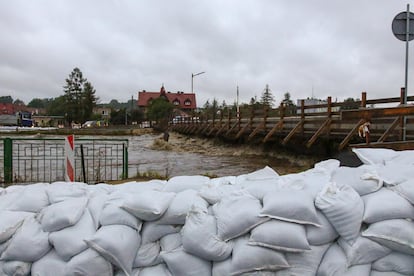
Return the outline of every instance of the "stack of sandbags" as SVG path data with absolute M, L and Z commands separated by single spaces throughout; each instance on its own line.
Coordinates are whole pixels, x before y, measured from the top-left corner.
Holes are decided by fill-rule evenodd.
M 42 183 L 25 186 L 13 186 L 0 190 L 0 275 L 216 275 L 414 275 L 414 184 L 413 175 L 414 152 L 371 149 L 354 150 L 365 164 L 357 168 L 341 167 L 338 160 L 327 160 L 316 164 L 314 168 L 300 173 L 280 176 L 269 167 L 248 174 L 210 179 L 205 176 L 178 176 L 165 181 L 132 182 L 113 186 L 104 184 L 94 185 L 59 182 L 50 184 Z

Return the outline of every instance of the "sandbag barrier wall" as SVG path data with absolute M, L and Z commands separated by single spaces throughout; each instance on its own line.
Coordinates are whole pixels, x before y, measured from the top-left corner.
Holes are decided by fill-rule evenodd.
M 64 161 L 65 155 L 63 138 L 0 138 L 4 141 L 0 145 L 0 167 L 4 168 L 0 172 L 0 184 L 7 185 L 14 183 L 24 183 L 47 182 L 59 181 L 64 180 Z M 116 180 L 128 178 L 128 139 L 97 139 L 75 138 L 75 172 L 76 180 L 91 183 L 96 183 L 104 181 Z M 84 170 L 83 171 L 82 162 L 81 145 L 83 149 Z
M 132 182 L 114 186 L 103 184 L 93 185 L 59 182 L 49 184 L 41 183 L 25 186 L 13 186 L 0 190 L 0 275 L 171 275 L 223 276 L 232 275 L 354 275 L 363 276 L 414 275 L 414 174 L 413 170 L 414 152 L 382 149 L 356 149 L 355 152 L 364 164 L 358 168 L 340 167 L 338 160 L 328 160 L 315 164 L 314 168 L 301 173 L 280 176 L 269 167 L 244 175 L 215 178 L 211 179 L 205 176 L 178 176 L 165 181 Z

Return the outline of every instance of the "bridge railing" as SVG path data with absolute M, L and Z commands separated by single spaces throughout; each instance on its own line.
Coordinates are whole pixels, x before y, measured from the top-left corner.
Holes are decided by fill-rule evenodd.
M 371 140 L 381 143 L 386 140 L 393 141 L 403 140 L 402 130 L 406 131 L 406 138 L 414 138 L 414 106 L 404 104 L 404 89 L 401 89 L 400 97 L 367 100 L 367 92 L 362 92 L 360 100 L 341 102 L 333 102 L 331 97 L 327 98 L 326 103 L 307 105 L 303 99 L 297 107 L 281 105 L 274 109 L 258 109 L 252 106 L 249 115 L 245 110 L 237 116 L 227 111 L 227 119 L 224 113 L 212 118 L 202 120 L 198 124 L 174 125 L 173 129 L 183 133 L 194 134 L 202 134 L 208 136 L 221 136 L 231 139 L 238 139 L 245 136 L 249 139 L 262 137 L 263 142 L 274 140 L 275 136 L 281 138 L 283 144 L 287 144 L 292 137 L 300 135 L 302 140 L 305 139 L 306 148 L 312 146 L 319 137 L 325 136 L 329 139 L 339 140 L 339 150 L 351 143 L 358 143 L 358 127 L 368 119 L 372 124 Z M 406 98 L 408 102 L 414 101 L 414 95 Z
M 64 181 L 64 176 L 65 172 L 64 165 L 65 158 L 64 145 L 64 138 L 2 138 L 2 143 L 0 143 L 0 167 L 4 168 L 0 172 L 0 183 L 6 184 L 17 183 L 28 183 L 45 182 Z M 75 181 L 90 183 L 97 183 L 112 180 L 124 179 L 128 177 L 128 139 L 87 139 L 79 138 L 75 140 Z

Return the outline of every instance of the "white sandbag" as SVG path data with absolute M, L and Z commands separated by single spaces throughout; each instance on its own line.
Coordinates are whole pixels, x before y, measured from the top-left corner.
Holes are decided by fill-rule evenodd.
M 320 264 L 316 275 L 321 276 L 344 275 L 348 268 L 346 256 L 342 249 L 337 243 L 333 243 L 328 249 L 324 255 Z
M 25 276 L 30 275 L 31 269 L 31 263 L 29 262 L 15 261 L 7 261 L 3 262 L 0 262 L 0 275 L 23 276 Z
M 137 268 L 132 270 L 130 275 L 125 274 L 122 270 L 118 269 L 115 269 L 114 274 L 114 276 L 139 276 L 140 274 L 141 268 Z
M 96 251 L 92 249 L 88 248 L 82 252 L 70 259 L 70 260 L 64 268 L 63 271 L 63 275 L 68 276 L 77 275 L 100 276 L 113 276 L 113 268 L 110 262 L 105 259 Z
M 0 243 L 2 243 L 9 239 L 17 230 L 22 225 L 24 220 L 29 217 L 33 217 L 33 213 L 29 212 L 13 211 L 2 210 L 4 211 L 0 211 Z
M 317 215 L 319 227 L 312 225 L 306 225 L 306 233 L 307 239 L 310 245 L 321 245 L 329 243 L 333 241 L 339 236 L 335 229 L 326 217 L 321 211 L 317 211 Z
M 206 186 L 211 187 L 217 187 L 223 185 L 235 185 L 236 183 L 236 176 L 225 176 L 221 177 L 211 178 L 209 184 Z
M 172 233 L 174 234 L 169 234 L 164 236 L 160 239 L 160 243 L 161 251 L 171 251 L 176 249 L 182 246 L 182 240 L 181 233 Z
M 73 256 L 83 251 L 88 247 L 84 240 L 89 238 L 94 235 L 96 230 L 91 216 L 88 210 L 86 210 L 78 222 L 74 225 L 63 229 L 58 231 L 52 232 L 49 235 L 49 241 L 53 246 L 58 254 L 63 260 L 67 261 Z
M 110 225 L 125 225 L 135 229 L 139 231 L 142 225 L 142 222 L 129 212 L 122 208 L 124 205 L 126 194 L 116 192 L 111 194 L 109 199 L 105 203 L 99 219 L 99 224 L 103 226 Z
M 75 198 L 70 198 L 48 206 L 42 209 L 36 217 L 41 224 L 43 231 L 48 232 L 57 231 L 70 226 L 76 224 L 84 212 L 88 199 L 87 197 L 79 197 Z
M 212 266 L 211 262 L 207 261 L 188 253 L 182 248 L 177 249 L 172 251 L 166 252 L 162 252 L 161 256 L 167 265 L 168 268 L 172 275 L 189 276 L 201 276 L 199 275 L 207 276 L 211 275 Z
M 154 242 L 166 235 L 174 233 L 177 233 L 181 231 L 181 225 L 158 224 L 158 221 L 148 221 L 143 223 L 142 229 L 141 233 L 142 243 L 143 244 Z
M 326 173 L 330 175 L 334 171 L 340 166 L 340 161 L 339 161 L 335 159 L 330 159 L 322 161 L 316 163 L 314 166 L 315 169 L 320 171 L 324 171 Z
M 279 184 L 280 188 L 283 188 L 289 190 L 297 191 L 299 190 L 305 193 L 313 199 L 315 198 L 317 194 L 321 191 L 330 180 L 331 178 L 331 173 L 328 172 L 328 170 L 317 169 L 313 168 L 299 173 L 293 174 L 288 174 L 284 175 L 279 178 Z
M 11 241 L 11 239 L 10 239 L 8 240 L 7 240 L 2 243 L 0 243 L 0 257 L 1 255 L 5 250 L 8 246 Z
M 50 184 L 47 188 L 46 190 L 48 197 L 50 203 L 52 204 L 60 202 L 69 198 L 74 198 L 83 197 L 87 196 L 88 191 L 88 187 L 86 184 L 78 182 L 64 182 L 58 181 L 60 182 L 55 182 Z
M 394 272 L 390 271 L 384 272 L 373 270 L 371 270 L 370 276 L 407 276 L 406 274 L 402 274 L 397 272 Z
M 159 254 L 160 254 L 160 245 L 159 241 L 155 242 L 154 242 L 143 244 L 139 247 L 134 260 L 133 264 L 133 268 L 137 268 L 156 265 L 161 263 L 162 259 Z
M 273 219 L 259 225 L 252 229 L 249 241 L 249 245 L 256 245 L 287 252 L 302 252 L 311 249 L 307 240 L 305 227 L 304 225 L 288 222 Z
M 242 190 L 242 187 L 235 185 L 229 185 L 225 184 L 227 185 L 213 186 L 210 185 L 202 187 L 198 192 L 199 195 L 210 204 L 213 205 L 220 201 L 221 199 L 231 195 L 232 194 Z
M 414 179 L 409 179 L 397 185 L 391 187 L 389 188 L 396 192 L 411 203 L 413 206 L 414 204 Z
M 162 216 L 167 209 L 171 202 L 175 196 L 175 193 L 170 192 L 166 192 L 154 191 L 151 190 L 140 193 L 137 193 L 128 195 L 123 203 L 122 208 L 141 220 L 150 221 L 156 220 Z
M 366 230 L 362 232 L 362 236 L 366 237 L 379 243 L 387 247 L 396 251 L 412 255 L 414 255 L 414 222 L 403 219 L 392 219 L 394 220 L 389 220 L 377 222 L 370 225 Z
M 140 242 L 140 237 L 136 230 L 128 226 L 122 225 L 109 225 L 100 227 L 92 238 L 85 240 L 89 247 L 99 252 L 99 254 L 114 265 L 121 268 L 128 276 L 131 272 L 133 264 Z
M 380 244 L 365 237 L 359 236 L 355 241 L 353 245 L 348 244 L 343 238 L 338 239 L 338 243 L 344 252 L 347 258 L 348 266 L 367 264 L 369 264 L 376 260 L 385 256 L 391 252 L 391 249 L 381 245 Z
M 115 186 L 115 189 L 120 192 L 127 193 L 141 193 L 147 191 L 155 190 L 157 191 L 161 191 L 167 182 L 167 181 L 163 180 L 153 179 L 153 180 L 138 182 L 135 181 L 123 183 Z
M 364 210 L 364 204 L 358 193 L 349 186 L 348 185 L 336 186 L 334 182 L 330 182 L 317 196 L 315 202 L 316 207 L 321 210 L 338 233 L 341 236 L 348 242 L 352 244 L 355 239 L 359 236 Z
M 364 204 L 365 208 L 364 212 L 363 221 L 370 224 L 380 221 L 392 219 L 414 219 L 414 206 L 410 204 L 407 200 L 402 197 L 395 192 L 386 188 L 383 188 L 378 191 L 374 193 L 368 194 L 362 197 Z
M 6 190 L 5 188 L 3 192 L 0 196 L 0 211 L 8 210 L 8 209 L 13 202 L 15 202 L 19 196 L 19 192 L 16 191 L 12 189 L 10 190 L 11 187 L 20 187 L 17 189 L 23 191 L 24 187 L 25 186 L 17 185 L 12 185 L 14 186 L 9 186 Z
M 391 149 L 379 148 L 353 148 L 352 150 L 363 163 L 366 164 L 372 165 L 379 164 L 384 164 L 389 161 L 399 156 L 399 154 L 395 151 Z
M 391 253 L 375 261 L 372 265 L 372 269 L 375 270 L 385 272 L 390 272 L 392 271 L 407 275 L 414 275 L 414 256 L 397 252 L 391 252 Z
M 212 267 L 212 276 L 226 276 L 230 275 L 232 267 L 232 259 L 231 257 L 227 259 L 226 260 L 217 262 L 213 262 Z
M 48 253 L 38 260 L 32 264 L 31 269 L 31 275 L 34 276 L 52 276 L 61 275 L 66 265 L 66 262 L 60 257 L 59 256 L 54 249 L 53 249 L 48 252 Z
M 273 193 L 266 194 L 263 199 L 263 208 L 259 216 L 274 218 L 281 220 L 303 224 L 309 224 L 319 226 L 314 203 L 314 198 L 305 191 L 286 187 L 279 189 Z
M 139 272 L 139 276 L 157 276 L 172 276 L 171 272 L 169 271 L 167 266 L 164 263 L 154 266 L 142 268 Z
M 213 206 L 213 210 L 217 223 L 217 234 L 220 239 L 224 241 L 227 241 L 242 235 L 248 232 L 256 226 L 268 220 L 268 218 L 263 218 L 259 217 L 260 212 L 262 207 L 260 201 L 246 192 L 242 194 L 233 194 L 228 197 L 224 198 Z
M 227 259 L 230 255 L 232 251 L 232 246 L 221 240 L 217 236 L 217 230 L 215 217 L 206 213 L 206 212 L 197 208 L 192 208 L 188 214 L 186 222 L 182 230 L 182 242 L 184 250 L 189 253 L 209 261 L 221 261 Z
M 397 185 L 411 179 L 413 179 L 414 175 L 413 165 L 409 164 L 403 164 L 390 162 L 389 164 L 385 165 L 378 165 L 378 168 L 377 168 L 379 176 L 383 181 L 385 185 L 392 186 Z
M 268 166 L 266 166 L 262 169 L 260 169 L 246 175 L 245 179 L 248 180 L 254 180 L 252 181 L 258 180 L 273 179 L 279 177 L 279 174 L 274 170 Z
M 371 264 L 365 264 L 361 265 L 357 265 L 349 267 L 345 273 L 344 272 L 343 276 L 356 276 L 354 275 L 363 276 L 370 276 L 371 274 Z
M 49 200 L 46 191 L 49 184 L 41 183 L 26 185 L 15 199 L 6 209 L 14 211 L 38 212 L 43 208 L 49 205 Z
M 311 250 L 298 253 L 287 253 L 286 256 L 287 261 L 291 267 L 280 271 L 276 272 L 276 276 L 312 276 L 316 275 L 320 263 L 325 253 L 329 247 L 329 243 L 324 245 L 316 246 L 311 246 Z
M 259 271 L 275 271 L 290 267 L 284 255 L 277 251 L 267 248 L 259 246 L 249 245 L 247 236 L 243 236 L 236 239 L 233 250 L 232 258 L 232 262 L 231 275 L 238 275 L 243 273 Z
M 186 217 L 191 208 L 198 208 L 207 212 L 207 208 L 209 205 L 206 201 L 199 196 L 197 191 L 193 190 L 184 190 L 186 191 L 178 192 L 163 215 L 156 223 L 163 224 L 181 225 L 185 223 Z
M 333 171 L 331 180 L 339 185 L 337 186 L 347 185 L 351 186 L 360 196 L 367 194 L 372 193 L 378 190 L 382 187 L 383 183 L 377 172 L 376 167 L 372 165 L 362 165 L 358 167 L 346 167 L 342 166 Z
M 88 203 L 87 207 L 91 215 L 94 222 L 95 228 L 98 229 L 100 225 L 100 218 L 106 202 L 110 197 L 110 195 L 105 193 L 101 193 L 103 194 L 94 195 L 89 197 Z
M 205 176 L 197 175 L 194 175 L 190 176 L 175 176 L 169 179 L 167 183 L 165 185 L 163 189 L 164 192 L 171 192 L 178 193 L 190 189 L 198 191 L 199 190 L 204 186 L 208 185 L 210 181 L 210 178 Z
M 30 218 L 26 218 L 22 225 L 15 233 L 11 239 L 9 245 L 1 255 L 0 260 L 16 260 L 26 262 L 33 262 L 39 259 L 44 255 L 51 249 L 50 245 L 48 241 L 48 234 L 42 230 L 41 226 L 37 220 L 32 217 L 28 217 Z
M 270 193 L 274 193 L 278 191 L 279 183 L 278 179 L 279 177 L 276 178 L 272 179 L 247 180 L 243 181 L 239 184 L 239 185 L 253 196 L 260 200 L 262 200 L 265 195 Z

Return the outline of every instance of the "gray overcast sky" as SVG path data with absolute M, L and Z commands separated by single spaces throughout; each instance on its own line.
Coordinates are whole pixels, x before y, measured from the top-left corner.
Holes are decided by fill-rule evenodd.
M 314 96 L 323 99 L 328 96 L 342 100 L 348 97 L 360 98 L 361 91 L 367 91 L 368 99 L 399 96 L 400 87 L 404 86 L 405 43 L 396 39 L 391 32 L 391 22 L 395 15 L 405 10 L 408 2 L 414 12 L 414 5 L 410 1 L 390 0 L 203 0 L 40 0 L 33 1 L 15 0 L 0 0 L 0 95 L 10 95 L 27 103 L 33 98 L 50 98 L 62 95 L 66 79 L 74 68 L 78 67 L 95 88 L 101 103 L 106 103 L 113 99 L 123 102 L 136 97 L 139 90 L 158 91 L 163 83 L 167 91 L 191 92 L 191 74 L 205 71 L 205 74 L 194 77 L 194 90 L 197 95 L 197 105 L 202 106 L 208 99 L 231 104 L 235 101 L 237 84 L 240 90 L 240 102 L 248 102 L 254 95 L 259 99 L 265 87 L 268 83 L 278 105 L 286 91 L 290 92 L 292 100 Z M 414 79 L 411 73 L 408 87 L 414 92 Z M 414 44 L 410 50 L 410 60 L 414 59 Z M 414 69 L 411 61 L 410 72 Z

